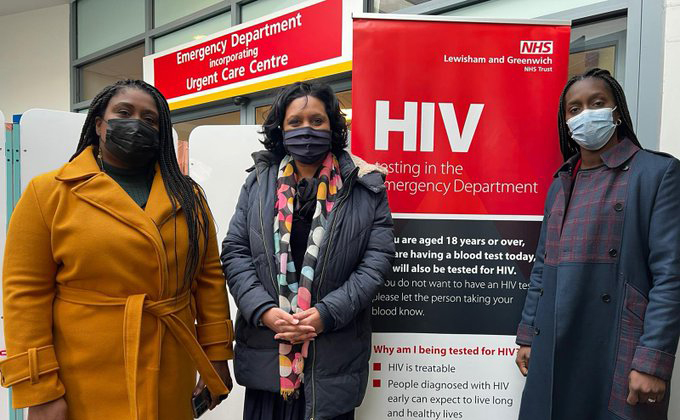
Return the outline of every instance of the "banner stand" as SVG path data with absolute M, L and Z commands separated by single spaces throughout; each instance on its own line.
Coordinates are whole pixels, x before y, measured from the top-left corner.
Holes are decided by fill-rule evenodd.
M 372 303 L 373 344 L 368 388 L 359 418 L 501 420 L 517 418 L 524 381 L 515 364 L 515 334 L 524 302 L 543 215 L 544 201 L 555 169 L 561 164 L 557 136 L 556 105 L 568 73 L 570 22 L 530 20 L 498 20 L 382 14 L 354 14 L 352 152 L 367 161 L 389 170 L 385 184 L 394 220 L 396 256 L 393 270 Z

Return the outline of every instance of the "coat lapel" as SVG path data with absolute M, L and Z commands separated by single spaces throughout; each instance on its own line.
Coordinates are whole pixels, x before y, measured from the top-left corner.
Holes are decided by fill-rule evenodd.
M 167 192 L 158 164 L 156 164 L 154 177 L 148 201 L 144 211 L 148 217 L 150 217 L 156 225 L 160 227 L 172 217 L 181 207 L 180 203 L 176 203 L 176 208 L 173 212 L 172 204 Z
M 559 170 L 555 174 L 554 176 L 560 179 L 562 188 L 557 197 L 555 205 L 562 211 L 558 214 L 555 215 L 560 218 L 558 219 L 560 236 L 562 231 L 564 221 L 571 197 L 572 187 L 574 180 L 575 169 L 581 158 L 580 152 L 562 164 Z
M 132 228 L 140 232 L 151 241 L 158 254 L 161 275 L 159 287 L 159 294 L 163 292 L 165 280 L 168 276 L 167 257 L 159 227 L 165 221 L 174 213 L 157 164 L 155 174 L 148 202 L 145 210 L 141 209 L 123 189 L 110 177 L 100 170 L 90 146 L 58 172 L 56 179 L 63 182 L 71 182 L 76 183 L 71 190 L 77 197 L 107 213 Z

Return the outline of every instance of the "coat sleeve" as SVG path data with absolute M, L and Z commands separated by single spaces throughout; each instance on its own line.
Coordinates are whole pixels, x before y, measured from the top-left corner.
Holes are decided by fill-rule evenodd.
M 668 381 L 671 377 L 680 331 L 680 251 L 680 225 L 677 212 L 680 207 L 680 161 L 673 159 L 666 170 L 657 192 L 650 220 L 649 241 L 649 267 L 652 277 L 652 287 L 649 293 L 649 301 L 645 315 L 643 333 L 636 349 L 631 368 L 637 371 L 649 374 Z
M 210 235 L 201 270 L 197 278 L 197 283 L 194 295 L 196 303 L 197 321 L 197 339 L 211 361 L 220 361 L 233 359 L 233 350 L 232 345 L 234 337 L 229 304 L 226 288 L 226 283 L 221 268 L 214 223 L 210 221 Z
M 548 220 L 551 207 L 555 196 L 554 189 L 557 184 L 553 183 L 553 187 L 549 191 L 546 198 L 543 221 L 541 227 L 539 240 L 535 255 L 535 261 L 530 276 L 530 283 L 523 309 L 520 323 L 517 330 L 516 339 L 516 344 L 524 346 L 531 346 L 534 335 L 534 323 L 538 302 L 543 290 L 542 282 L 542 278 L 545 254 L 545 246 Z
M 228 281 L 230 291 L 235 300 L 238 307 L 246 322 L 256 326 L 265 310 L 277 306 L 276 302 L 266 290 L 257 276 L 255 265 L 250 248 L 248 209 L 249 190 L 247 181 L 241 191 L 235 213 L 231 220 L 228 232 L 222 244 L 221 260 L 224 273 Z
M 392 268 L 395 252 L 393 225 L 392 218 L 388 203 L 386 192 L 378 194 L 373 223 L 365 252 L 361 261 L 345 283 L 322 298 L 317 307 L 324 322 L 324 331 L 330 331 L 341 328 L 350 323 L 361 311 L 370 306 L 379 289 L 384 283 L 385 278 Z
M 55 297 L 57 264 L 52 256 L 50 228 L 43 215 L 35 188 L 35 181 L 31 181 L 17 204 L 10 221 L 5 250 L 3 276 L 4 327 L 8 358 L 0 363 L 0 369 L 2 373 L 2 385 L 13 389 L 13 408 L 19 408 L 37 405 L 57 399 L 65 394 L 65 390 L 58 374 L 59 366 L 53 346 L 53 302 Z

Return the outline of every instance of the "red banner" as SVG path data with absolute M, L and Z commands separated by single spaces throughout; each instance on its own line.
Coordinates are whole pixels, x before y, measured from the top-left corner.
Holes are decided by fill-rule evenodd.
M 244 28 L 238 29 L 226 34 L 153 59 L 153 81 L 156 87 L 169 99 L 200 92 L 233 84 L 338 57 L 342 55 L 342 0 L 326 0 Z
M 554 172 L 561 161 L 557 132 L 558 97 L 567 79 L 570 27 L 550 25 L 356 19 L 354 25 L 352 152 L 371 162 L 377 162 L 389 169 L 387 184 L 391 210 L 396 213 L 524 215 L 542 215 L 544 200 Z

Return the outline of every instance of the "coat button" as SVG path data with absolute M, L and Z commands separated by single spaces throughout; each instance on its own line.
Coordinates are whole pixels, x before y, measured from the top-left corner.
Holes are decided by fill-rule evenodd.
M 628 164 L 625 165 L 621 168 L 623 172 L 624 171 L 628 171 L 630 168 Z
M 540 329 L 539 328 L 535 328 L 534 330 L 534 334 L 537 335 L 541 334 L 540 333 Z
M 617 250 L 612 248 L 612 249 L 609 250 L 609 255 L 612 257 L 616 257 L 618 253 Z
M 605 293 L 606 294 L 603 294 L 601 298 L 604 303 L 610 303 L 611 301 L 611 297 L 610 295 Z
M 622 203 L 616 203 L 614 206 L 615 211 L 619 212 L 623 210 L 624 207 Z

